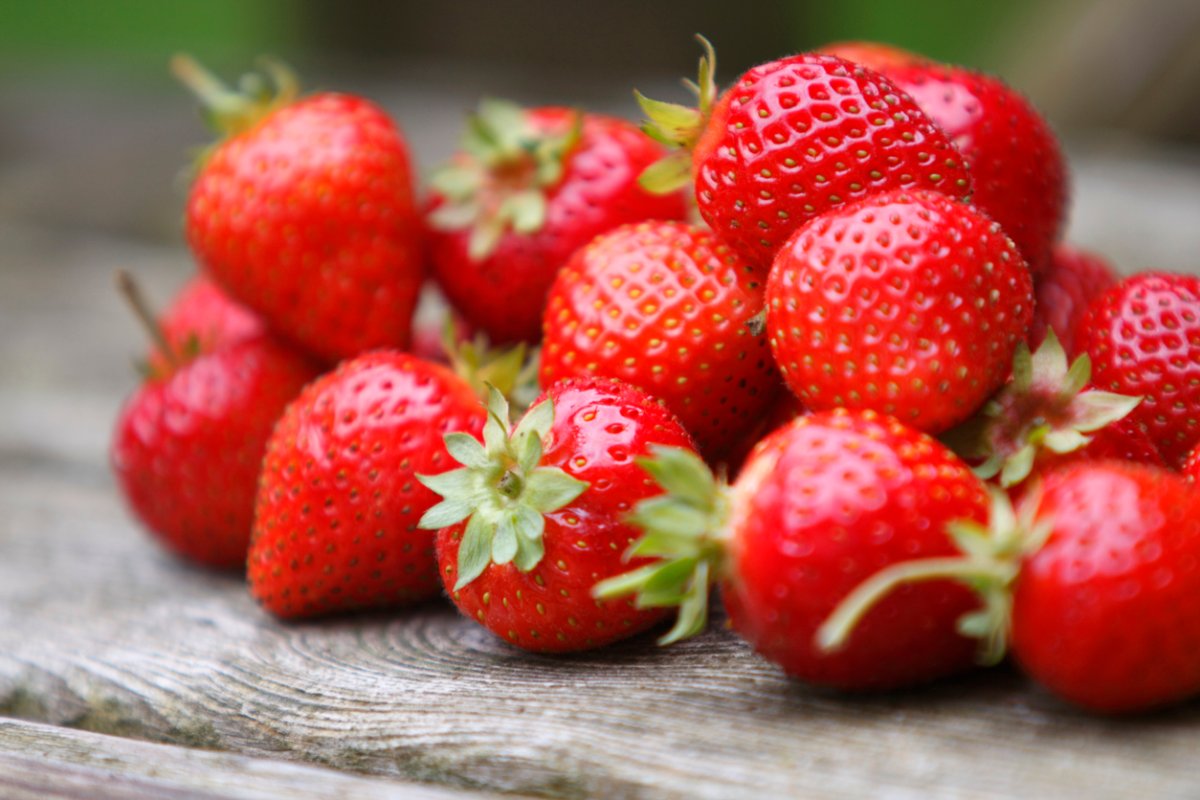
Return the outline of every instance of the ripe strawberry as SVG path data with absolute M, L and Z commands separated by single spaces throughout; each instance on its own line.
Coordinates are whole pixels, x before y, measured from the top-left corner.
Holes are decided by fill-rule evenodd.
M 280 93 L 266 102 L 232 94 L 188 59 L 176 62 L 176 71 L 212 107 L 211 118 L 227 137 L 210 150 L 194 181 L 187 204 L 186 235 L 197 260 L 231 295 L 262 315 L 272 329 L 314 354 L 331 361 L 380 346 L 405 347 L 409 341 L 411 320 L 423 274 L 419 216 L 414 205 L 408 152 L 400 131 L 381 109 L 356 96 L 326 93 L 295 100 L 295 84 L 275 71 Z
M 876 412 L 840 409 L 802 417 L 768 436 L 756 448 L 731 489 L 720 489 L 702 464 L 677 452 L 659 451 L 659 462 L 648 466 L 657 479 L 669 478 L 670 496 L 639 505 L 636 518 L 648 531 L 629 554 L 660 556 L 660 562 L 595 587 L 604 598 L 639 590 L 639 602 L 645 606 L 681 605 L 680 617 L 666 642 L 691 635 L 703 627 L 709 579 L 718 579 L 733 628 L 760 652 L 796 678 L 848 690 L 877 690 L 924 682 L 971 667 L 975 644 L 955 630 L 956 619 L 979 606 L 968 591 L 950 581 L 927 581 L 888 598 L 865 616 L 845 647 L 834 655 L 821 652 L 813 635 L 823 620 L 860 581 L 889 565 L 921 556 L 938 557 L 954 552 L 943 528 L 951 522 L 984 520 L 988 506 L 984 485 L 959 458 L 934 440 Z
M 779 253 L 771 269 L 767 290 L 767 326 L 774 355 L 790 388 L 809 409 L 820 410 L 838 407 L 872 408 L 897 417 L 914 428 L 939 433 L 969 417 L 1006 378 L 1016 345 L 1025 338 L 1033 306 L 1031 278 L 1019 252 L 994 222 L 974 208 L 935 192 L 885 193 L 831 211 L 800 229 Z
M 827 210 L 891 189 L 935 189 L 961 199 L 969 195 L 971 182 L 960 154 L 947 137 L 911 99 L 881 75 L 831 55 L 801 54 L 763 64 L 745 73 L 719 100 L 713 80 L 715 57 L 706 41 L 707 54 L 700 64 L 699 110 L 638 98 L 649 119 L 645 129 L 658 140 L 686 148 L 647 171 L 642 184 L 657 190 L 669 190 L 685 184 L 692 175 L 701 215 L 725 241 L 755 263 L 767 264 L 794 230 Z
M 417 480 L 417 473 L 444 469 L 449 460 L 440 437 L 450 431 L 480 431 L 485 413 L 470 385 L 445 368 L 398 352 L 376 351 L 342 363 L 337 370 L 312 383 L 287 409 L 270 438 L 258 492 L 248 571 L 251 592 L 266 609 L 280 617 L 294 618 L 407 603 L 436 595 L 439 589 L 431 535 L 416 528 L 417 521 L 438 499 Z
M 1076 461 L 1046 474 L 1039 490 L 1026 493 L 1016 517 L 1001 494 L 996 499 L 989 528 L 959 525 L 953 532 L 962 556 L 895 563 L 858 587 L 821 628 L 821 645 L 835 654 L 860 617 L 899 587 L 910 589 L 927 581 L 954 578 L 982 594 L 985 610 L 960 620 L 960 630 L 987 640 L 987 660 L 998 661 L 1010 642 L 1015 658 L 1030 676 L 1066 700 L 1087 709 L 1107 713 L 1142 711 L 1200 694 L 1200 498 L 1186 481 L 1169 471 L 1116 461 Z
M 1118 282 L 1119 278 L 1112 266 L 1099 255 L 1064 245 L 1060 245 L 1054 248 L 1048 269 L 1035 279 L 1036 304 L 1029 335 L 1030 347 L 1037 348 L 1044 339 L 1048 330 L 1054 330 L 1068 356 L 1076 356 L 1075 333 L 1079 321 L 1091 301 L 1106 289 Z
M 1037 111 L 1024 97 L 997 78 L 962 67 L 941 64 L 913 55 L 907 59 L 894 48 L 867 43 L 851 43 L 823 47 L 822 52 L 842 57 L 885 75 L 900 90 L 911 96 L 925 113 L 948 134 L 970 169 L 974 190 L 971 201 L 993 218 L 1014 241 L 1036 275 L 1049 266 L 1051 251 L 1065 222 L 1069 192 L 1065 161 L 1054 133 Z
M 599 234 L 624 223 L 653 219 L 683 219 L 688 209 L 682 192 L 661 196 L 644 191 L 636 181 L 643 170 L 664 155 L 664 149 L 625 120 L 554 107 L 526 109 L 505 102 L 485 101 L 468 126 L 461 151 L 432 180 L 428 218 L 434 276 L 453 305 L 469 322 L 497 341 L 534 340 L 539 336 L 545 297 L 557 272 L 574 251 Z
M 737 256 L 709 230 L 677 222 L 647 222 L 615 229 L 578 251 L 560 272 L 547 300 L 540 371 L 543 386 L 566 377 L 593 375 L 617 378 L 639 387 L 667 404 L 711 459 L 721 457 L 760 420 L 782 387 L 760 324 L 766 271 Z
M 188 560 L 223 569 L 244 565 L 252 524 L 255 487 L 265 446 L 273 424 L 288 403 L 317 372 L 307 360 L 262 332 L 248 331 L 254 319 L 198 284 L 191 284 L 166 316 L 168 335 L 154 323 L 126 275 L 123 288 L 158 341 L 146 382 L 127 400 L 118 418 L 110 456 L 119 487 L 137 516 L 167 547 Z M 178 343 L 191 342 L 186 352 Z
M 1200 477 L 1200 444 L 1190 451 L 1181 469 L 1182 473 L 1187 480 L 1194 482 Z
M 663 617 L 660 610 L 636 610 L 631 602 L 599 602 L 589 594 L 594 584 L 623 570 L 622 551 L 637 537 L 637 530 L 625 517 L 636 503 L 659 492 L 637 463 L 653 444 L 692 449 L 690 436 L 662 405 L 634 387 L 610 379 L 569 379 L 553 385 L 509 433 L 507 402 L 493 391 L 482 444 L 467 434 L 447 436 L 446 446 L 463 468 L 421 477 L 423 483 L 446 498 L 424 516 L 420 525 L 437 531 L 438 562 L 446 590 L 460 610 L 512 644 L 535 652 L 564 652 L 600 646 L 645 630 Z
M 1143 401 L 1128 417 L 1144 429 L 1170 466 L 1181 466 L 1191 448 L 1200 440 L 1200 277 L 1151 272 L 1130 276 L 1094 299 L 1076 328 L 1076 346 L 1092 358 L 1094 385 L 1119 393 L 1143 396 Z
M 181 354 L 186 357 L 221 349 L 230 344 L 257 336 L 267 332 L 262 320 L 246 308 L 233 300 L 204 275 L 196 275 L 184 286 L 158 320 L 158 324 L 173 354 Z M 154 375 L 170 371 L 169 356 L 156 346 L 148 358 L 148 368 Z

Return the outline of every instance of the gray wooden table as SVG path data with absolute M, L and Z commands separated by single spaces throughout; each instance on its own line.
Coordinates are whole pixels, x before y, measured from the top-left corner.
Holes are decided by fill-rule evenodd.
M 106 464 L 107 441 L 120 400 L 135 384 L 129 361 L 142 344 L 109 289 L 112 269 L 126 267 L 145 277 L 151 294 L 163 299 L 190 271 L 187 255 L 176 241 L 151 235 L 178 214 L 178 199 L 150 203 L 144 229 L 107 224 L 113 208 L 63 200 L 51 190 L 62 163 L 47 156 L 39 174 L 36 146 L 30 163 L 0 162 L 0 797 L 479 797 L 491 792 L 550 797 L 1056 797 L 1200 797 L 1200 703 L 1141 719 L 1105 720 L 1077 714 L 1003 669 L 919 691 L 864 698 L 839 697 L 791 683 L 719 625 L 691 642 L 661 652 L 647 636 L 601 652 L 564 658 L 533 657 L 504 645 L 439 602 L 405 612 L 282 626 L 256 608 L 238 577 L 194 570 L 163 554 L 131 520 L 118 500 Z M 1200 169 L 1189 154 L 1162 155 L 1096 142 L 1076 151 L 1075 239 L 1105 249 L 1125 267 L 1200 268 Z M 451 108 L 408 127 L 436 155 Z M 79 190 L 101 203 L 105 193 L 90 184 Z M 109 185 L 113 205 L 131 201 Z M 403 118 L 407 100 L 390 101 Z

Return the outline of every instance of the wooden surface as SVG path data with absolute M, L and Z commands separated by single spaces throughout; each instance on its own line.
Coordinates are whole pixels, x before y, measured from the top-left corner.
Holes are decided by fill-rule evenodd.
M 238 577 L 194 570 L 164 555 L 128 517 L 114 491 L 104 458 L 120 398 L 134 385 L 128 363 L 141 341 L 109 291 L 110 272 L 120 265 L 146 277 L 151 294 L 163 299 L 190 269 L 182 247 L 112 232 L 112 225 L 50 225 L 20 199 L 28 166 L 0 163 L 0 716 L 57 726 L 0 721 L 0 797 L 154 797 L 439 796 L 409 783 L 552 797 L 710 798 L 799 796 L 974 797 L 1046 796 L 1192 798 L 1200 796 L 1200 703 L 1138 720 L 1102 720 L 1076 714 L 1004 669 L 921 691 L 866 698 L 846 698 L 812 690 L 787 680 L 719 626 L 695 640 L 662 652 L 648 636 L 601 652 L 563 658 L 531 657 L 504 645 L 439 602 L 409 612 L 297 625 L 279 625 L 256 609 Z M 1180 269 L 1200 267 L 1200 172 L 1190 159 L 1131 156 L 1108 148 L 1077 159 L 1075 238 L 1107 250 L 1127 268 L 1149 265 Z M 435 131 L 418 128 L 415 138 L 433 140 Z

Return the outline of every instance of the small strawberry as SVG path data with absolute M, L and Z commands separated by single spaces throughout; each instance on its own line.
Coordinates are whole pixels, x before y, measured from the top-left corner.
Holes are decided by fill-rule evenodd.
M 842 57 L 883 74 L 901 91 L 911 96 L 925 113 L 947 133 L 969 167 L 973 184 L 972 202 L 998 222 L 1016 244 L 1035 274 L 1040 274 L 1050 263 L 1051 251 L 1065 222 L 1069 192 L 1065 160 L 1053 131 L 1029 101 L 999 79 L 964 67 L 940 64 L 912 54 L 908 59 L 895 48 L 867 43 L 850 43 L 823 47 L 821 52 Z
M 398 352 L 376 351 L 351 359 L 307 387 L 280 418 L 268 445 L 255 508 L 254 535 L 250 548 L 248 574 L 251 591 L 265 608 L 279 617 L 294 618 L 407 603 L 437 595 L 439 588 L 431 534 L 417 529 L 417 521 L 438 499 L 418 481 L 416 474 L 444 469 L 450 463 L 441 436 L 451 431 L 480 431 L 485 414 L 472 387 L 445 368 Z
M 195 284 L 174 305 L 161 329 L 152 319 L 130 278 L 122 277 L 122 288 L 157 343 L 146 382 L 127 400 L 119 415 L 110 458 L 120 489 L 141 521 L 171 550 L 192 561 L 222 569 L 244 565 L 252 526 L 255 489 L 267 437 L 285 406 L 316 373 L 316 368 L 301 356 L 253 328 L 253 318 Z M 178 344 L 188 342 L 186 352 Z
M 654 444 L 692 449 L 690 436 L 662 405 L 639 390 L 614 380 L 571 379 L 554 384 L 510 431 L 507 402 L 493 391 L 482 444 L 470 435 L 456 433 L 446 437 L 446 447 L 463 468 L 420 477 L 423 483 L 446 498 L 427 512 L 420 526 L 437 530 L 438 560 L 446 590 L 461 612 L 518 647 L 539 652 L 565 652 L 600 646 L 645 630 L 663 617 L 661 611 L 635 609 L 631 602 L 596 601 L 589 592 L 594 584 L 623 570 L 622 552 L 637 537 L 637 529 L 625 518 L 636 503 L 660 492 L 637 464 Z
M 1093 299 L 1118 281 L 1119 277 L 1111 265 L 1099 255 L 1064 245 L 1054 247 L 1049 268 L 1035 279 L 1036 304 L 1029 335 L 1030 347 L 1037 349 L 1050 329 L 1054 331 L 1068 356 L 1076 356 L 1075 335 L 1078 322 Z
M 150 372 L 161 374 L 170 370 L 169 358 L 176 353 L 186 356 L 217 350 L 235 342 L 255 337 L 267 331 L 262 320 L 248 309 L 234 301 L 206 276 L 198 274 L 188 282 L 158 319 L 158 325 L 170 348 L 171 354 L 164 353 L 157 345 L 152 351 L 147 362 Z
M 718 99 L 713 76 L 716 58 L 705 40 L 698 84 L 699 110 L 637 97 L 649 120 L 644 129 L 660 141 L 684 148 L 648 170 L 643 179 L 644 186 L 659 191 L 673 190 L 693 180 L 700 213 L 723 239 L 753 262 L 767 264 L 795 229 L 828 210 L 891 189 L 934 189 L 962 199 L 969 195 L 971 183 L 965 163 L 944 132 L 906 95 L 880 74 L 833 56 L 801 53 L 752 68 Z
M 428 217 L 431 258 L 435 278 L 454 306 L 468 321 L 498 342 L 536 339 L 539 334 L 545 297 L 558 271 L 575 250 L 602 233 L 621 224 L 649 219 L 683 219 L 688 209 L 682 192 L 659 196 L 643 190 L 636 181 L 643 170 L 664 155 L 664 149 L 630 123 L 616 118 L 555 107 L 524 109 L 507 102 L 485 101 L 469 123 L 460 152 L 432 178 Z
M 809 409 L 818 410 L 840 407 L 873 408 L 928 432 L 940 432 L 968 418 L 1005 379 L 1017 344 L 1025 339 L 1033 305 L 1031 277 L 1017 249 L 993 221 L 974 208 L 935 192 L 895 192 L 878 195 L 831 211 L 799 229 L 775 258 L 767 286 L 767 327 L 774 356 L 790 388 Z
M 273 330 L 316 355 L 331 361 L 380 346 L 405 347 L 409 341 L 411 320 L 423 274 L 419 215 L 415 209 L 408 153 L 402 134 L 382 110 L 358 96 L 328 93 L 297 99 L 294 81 L 276 66 L 271 72 L 279 87 L 275 96 L 239 95 L 227 90 L 190 60 L 179 58 L 173 64 L 178 75 L 202 97 L 218 130 L 227 137 L 208 151 L 191 188 L 186 211 L 186 235 L 197 260 L 231 295 L 262 315 Z
M 1144 429 L 1171 467 L 1181 466 L 1191 448 L 1200 440 L 1200 277 L 1150 272 L 1128 277 L 1093 300 L 1076 328 L 1076 346 L 1091 357 L 1095 386 L 1123 394 L 1143 396 L 1142 402 L 1128 417 Z
M 782 387 L 761 324 L 766 270 L 745 262 L 708 230 L 677 222 L 645 222 L 612 230 L 577 252 L 559 274 L 547 300 L 540 370 L 543 386 L 566 377 L 593 375 L 618 378 L 660 398 L 675 413 L 709 458 L 720 458 L 759 421 Z
M 632 556 L 657 556 L 661 561 L 596 586 L 597 595 L 608 598 L 636 591 L 642 606 L 680 605 L 679 619 L 664 643 L 692 635 L 703 627 L 710 580 L 717 580 L 734 629 L 766 657 L 804 681 L 850 690 L 879 690 L 928 681 L 972 666 L 974 642 L 955 631 L 956 620 L 979 606 L 968 591 L 950 581 L 929 581 L 888 599 L 864 618 L 845 648 L 830 656 L 820 650 L 813 635 L 824 619 L 862 580 L 889 565 L 921 556 L 938 557 L 954 553 L 943 529 L 952 522 L 984 520 L 989 506 L 984 485 L 961 460 L 935 440 L 874 411 L 839 410 L 802 416 L 760 442 L 731 488 L 719 487 L 700 461 L 679 451 L 661 450 L 647 468 L 670 492 L 636 507 L 635 518 L 648 532 L 628 553 Z
M 987 641 L 986 654 L 994 662 L 1008 646 L 1026 673 L 1064 699 L 1087 710 L 1108 713 L 1136 712 L 1177 702 L 1200 694 L 1200 502 L 1193 486 L 1172 472 L 1135 464 L 1097 461 L 1072 463 L 1046 474 L 1039 490 L 1026 494 L 1017 516 L 999 500 L 988 529 L 959 526 L 956 538 L 963 555 L 895 564 L 859 587 L 827 622 L 820 633 L 822 644 L 835 653 L 859 617 L 900 586 L 909 589 L 926 581 L 954 578 L 978 590 L 985 600 L 985 613 L 962 620 L 960 628 Z
M 1189 453 L 1181 469 L 1182 473 L 1187 480 L 1194 482 L 1200 477 L 1200 445 L 1196 445 Z

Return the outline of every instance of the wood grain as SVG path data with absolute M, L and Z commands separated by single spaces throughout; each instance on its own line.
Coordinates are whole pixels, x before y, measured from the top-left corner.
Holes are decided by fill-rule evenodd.
M 166 800 L 189 798 L 196 800 L 264 800 L 286 796 L 318 800 L 382 800 L 400 797 L 413 800 L 482 800 L 483 794 L 352 776 L 325 769 L 222 753 L 154 744 L 19 721 L 0 719 L 0 795 L 8 800 Z
M 1079 716 L 1004 669 L 916 692 L 861 698 L 833 696 L 792 683 L 719 626 L 689 643 L 661 652 L 648 636 L 601 652 L 565 658 L 532 657 L 503 644 L 440 602 L 395 614 L 283 626 L 258 611 L 237 575 L 216 575 L 188 568 L 165 555 L 127 518 L 104 466 L 108 432 L 121 397 L 132 385 L 127 356 L 138 349 L 136 326 L 124 320 L 107 287 L 112 268 L 122 264 L 145 274 L 160 298 L 189 268 L 181 251 L 0 224 L 0 543 L 0 715 L 104 734 L 216 751 L 195 756 L 215 774 L 238 769 L 202 759 L 233 754 L 453 787 L 556 797 L 713 798 L 799 796 L 977 797 L 1056 796 L 1185 798 L 1200 795 L 1195 756 L 1200 729 L 1200 703 L 1138 720 L 1107 720 Z M 39 760 L 90 768 L 87 759 L 15 744 L 0 731 L 4 765 L 30 773 Z M 1200 253 L 1197 230 L 1174 225 L 1142 233 L 1163 253 Z M 133 750 L 88 737 L 93 752 L 136 761 Z M 1083 229 L 1111 231 L 1093 212 Z M 1092 186 L 1104 186 L 1103 169 L 1092 166 Z

